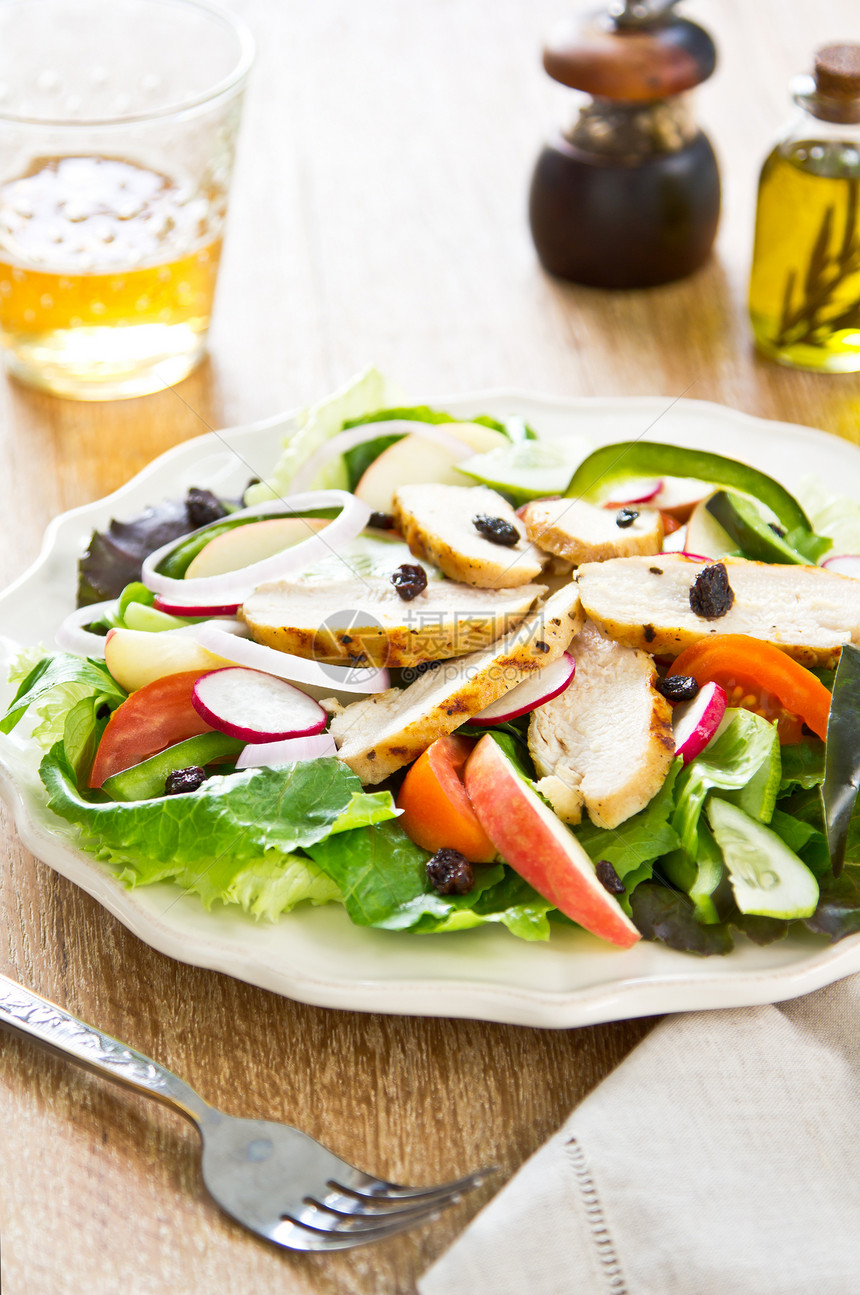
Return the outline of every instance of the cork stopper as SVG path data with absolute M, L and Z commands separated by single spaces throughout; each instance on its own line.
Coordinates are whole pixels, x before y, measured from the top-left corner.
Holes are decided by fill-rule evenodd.
M 804 75 L 795 79 L 792 84 L 793 97 L 798 104 L 819 119 L 841 124 L 860 124 L 860 44 L 843 42 L 828 45 L 818 50 L 815 56 L 813 76 Z
M 814 77 L 817 91 L 828 98 L 860 97 L 860 45 L 843 43 L 827 45 L 816 52 L 814 64 Z

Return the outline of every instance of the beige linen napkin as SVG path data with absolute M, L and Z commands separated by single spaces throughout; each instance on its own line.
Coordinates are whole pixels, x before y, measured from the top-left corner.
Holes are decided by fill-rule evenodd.
M 420 1295 L 858 1295 L 860 1291 L 860 979 L 860 975 L 793 1001 L 773 1006 L 689 1014 L 665 1019 L 573 1113 L 557 1134 L 531 1159 L 419 1282 Z

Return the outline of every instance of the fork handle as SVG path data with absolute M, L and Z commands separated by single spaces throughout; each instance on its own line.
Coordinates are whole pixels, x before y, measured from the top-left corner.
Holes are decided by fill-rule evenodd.
M 217 1112 L 180 1078 L 149 1058 L 76 1018 L 58 1006 L 0 974 L 0 1025 L 32 1039 L 55 1053 L 72 1060 L 93 1072 L 170 1105 L 199 1126 L 217 1117 Z

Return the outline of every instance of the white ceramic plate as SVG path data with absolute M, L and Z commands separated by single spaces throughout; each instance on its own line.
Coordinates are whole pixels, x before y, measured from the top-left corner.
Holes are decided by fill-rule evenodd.
M 759 1004 L 793 997 L 860 970 L 860 935 L 831 946 L 805 932 L 762 949 L 739 939 L 735 952 L 724 958 L 698 959 L 645 941 L 622 953 L 583 933 L 558 927 L 547 945 L 525 943 L 498 929 L 483 929 L 430 938 L 354 927 L 339 906 L 301 909 L 273 924 L 259 924 L 239 911 L 222 908 L 208 914 L 198 901 L 168 883 L 130 891 L 75 845 L 73 831 L 47 811 L 33 751 L 14 734 L 0 738 L 0 790 L 11 807 L 22 841 L 36 856 L 86 890 L 145 942 L 173 958 L 224 972 L 295 999 L 323 1006 L 390 1013 L 467 1017 L 534 1026 L 567 1027 L 665 1012 Z M 461 416 L 522 414 L 544 436 L 582 435 L 595 445 L 642 436 L 715 450 L 744 460 L 780 478 L 790 489 L 813 471 L 843 493 L 860 499 L 860 451 L 844 441 L 812 429 L 755 419 L 714 404 L 662 398 L 554 400 L 511 391 L 499 391 L 432 402 Z M 49 527 L 40 559 L 0 597 L 0 644 L 8 657 L 23 643 L 52 645 L 55 627 L 73 606 L 77 561 L 93 529 L 195 485 L 238 492 L 251 476 L 266 476 L 292 423 L 288 416 L 188 442 L 166 453 L 111 497 L 60 516 Z

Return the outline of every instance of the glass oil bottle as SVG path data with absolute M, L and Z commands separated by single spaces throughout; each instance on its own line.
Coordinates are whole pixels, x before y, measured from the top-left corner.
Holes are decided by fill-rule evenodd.
M 752 327 L 758 349 L 767 356 L 792 367 L 831 372 L 860 372 L 860 45 L 829 45 L 816 54 L 814 76 L 798 78 L 791 87 L 800 110 L 766 159 L 760 177 L 749 304 Z

